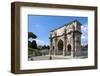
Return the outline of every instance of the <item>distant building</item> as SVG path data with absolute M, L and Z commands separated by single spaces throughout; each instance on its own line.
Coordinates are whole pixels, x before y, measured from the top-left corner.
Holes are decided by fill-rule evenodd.
M 50 32 L 50 52 L 49 50 L 50 55 L 55 55 L 70 56 L 75 57 L 76 56 L 80 56 L 81 48 L 81 23 L 79 21 L 75 20 L 67 24 L 65 24 L 62 26 L 55 29 L 51 31 Z

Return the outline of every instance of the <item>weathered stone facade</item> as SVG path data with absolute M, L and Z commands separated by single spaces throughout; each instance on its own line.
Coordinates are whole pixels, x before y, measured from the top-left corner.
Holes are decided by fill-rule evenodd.
M 54 55 L 55 57 L 55 55 L 70 56 L 75 57 L 80 55 L 81 49 L 81 25 L 79 21 L 75 20 L 67 24 L 65 24 L 62 26 L 51 31 L 50 32 L 50 52 L 49 50 L 50 54 L 50 55 Z

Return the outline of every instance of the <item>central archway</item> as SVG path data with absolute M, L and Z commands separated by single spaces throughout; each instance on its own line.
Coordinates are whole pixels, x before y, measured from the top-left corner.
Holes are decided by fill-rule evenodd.
M 61 55 L 63 54 L 63 41 L 60 39 L 58 42 L 58 54 Z

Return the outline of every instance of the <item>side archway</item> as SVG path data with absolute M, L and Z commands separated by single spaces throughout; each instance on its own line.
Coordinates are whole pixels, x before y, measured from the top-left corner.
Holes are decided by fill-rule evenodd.
M 71 55 L 71 50 L 72 48 L 70 44 L 67 45 L 68 54 Z
M 60 39 L 58 42 L 58 50 L 63 50 L 63 41 Z

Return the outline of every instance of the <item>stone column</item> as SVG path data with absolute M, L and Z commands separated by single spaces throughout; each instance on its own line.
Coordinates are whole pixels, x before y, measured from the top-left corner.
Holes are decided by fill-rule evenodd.
M 55 33 L 55 46 L 54 51 L 54 55 L 56 55 L 57 51 L 57 33 Z
M 64 45 L 63 52 L 63 56 L 66 56 L 66 29 L 64 29 Z
M 72 36 L 70 40 L 71 40 L 71 57 L 75 56 L 74 55 L 74 45 L 73 38 Z M 73 34 L 71 35 L 73 36 Z
M 64 46 L 63 51 L 63 56 L 65 56 L 65 42 L 64 44 L 63 48 Z M 63 42 L 64 42 L 64 41 L 63 40 Z
M 73 57 L 75 57 L 75 27 L 73 25 L 73 33 L 72 38 L 73 36 L 72 40 L 73 38 L 73 51 L 72 49 L 73 53 Z
M 50 36 L 50 46 L 49 55 L 51 55 L 52 49 L 52 38 Z

